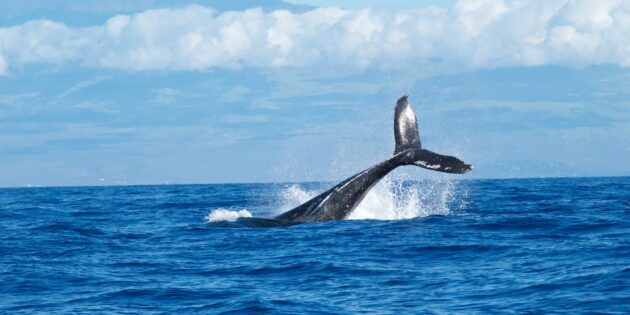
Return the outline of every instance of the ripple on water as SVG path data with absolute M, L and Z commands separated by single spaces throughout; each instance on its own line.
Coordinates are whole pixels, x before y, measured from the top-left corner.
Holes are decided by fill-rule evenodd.
M 0 189 L 0 313 L 264 313 L 287 314 L 310 313 L 333 314 L 378 313 L 565 313 L 626 313 L 630 294 L 628 193 L 630 177 L 614 178 L 444 181 L 399 182 L 386 180 L 362 205 L 353 220 L 284 226 L 258 227 L 242 223 L 255 217 L 269 218 L 302 202 L 326 188 L 329 184 L 256 184 Z

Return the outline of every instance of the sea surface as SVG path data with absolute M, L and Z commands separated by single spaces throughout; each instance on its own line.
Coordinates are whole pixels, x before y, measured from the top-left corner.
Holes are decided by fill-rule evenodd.
M 301 203 L 332 184 L 328 183 L 187 185 L 0 189 L 0 313 L 5 314 L 242 314 L 268 313 L 273 314 L 489 314 L 536 314 L 565 313 L 630 314 L 630 177 L 604 178 L 575 178 L 476 180 L 429 179 L 420 181 L 385 181 L 374 189 L 348 220 L 281 227 L 249 227 L 242 224 L 243 217 L 271 217 Z

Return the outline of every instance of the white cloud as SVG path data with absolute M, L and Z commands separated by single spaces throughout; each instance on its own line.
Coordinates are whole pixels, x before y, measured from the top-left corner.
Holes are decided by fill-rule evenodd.
M 223 117 L 223 122 L 230 124 L 252 123 L 263 123 L 267 121 L 268 117 L 264 115 L 235 115 L 231 114 Z
M 105 80 L 112 78 L 112 76 L 99 76 L 92 78 L 79 82 L 67 89 L 56 97 L 59 99 L 64 98 L 70 95 L 87 88 L 96 85 Z
M 412 68 L 439 71 L 456 71 L 481 68 L 554 64 L 576 66 L 603 64 L 630 65 L 630 1 L 617 0 L 545 1 L 460 0 L 451 8 L 430 7 L 422 9 L 401 11 L 349 10 L 334 8 L 320 8 L 301 13 L 282 11 L 264 12 L 259 9 L 218 13 L 209 8 L 197 6 L 175 9 L 151 10 L 132 15 L 121 15 L 110 18 L 104 25 L 82 28 L 74 28 L 46 20 L 36 20 L 17 26 L 0 29 L 0 74 L 7 74 L 11 68 L 29 64 L 47 63 L 52 64 L 75 63 L 91 67 L 137 71 L 148 70 L 195 70 L 257 68 L 357 69 L 371 68 L 394 69 Z
M 170 88 L 160 88 L 162 89 L 157 89 L 155 92 L 155 102 L 157 103 L 168 104 L 174 103 L 177 99 L 182 97 L 186 95 L 185 94 L 184 92 L 176 89 Z
M 112 102 L 108 101 L 103 102 L 99 101 L 83 101 L 85 102 L 80 102 L 72 105 L 75 108 L 89 110 L 97 113 L 112 114 L 118 114 L 120 111 L 118 107 Z
M 251 92 L 249 88 L 239 85 L 236 86 L 222 93 L 219 98 L 219 101 L 225 103 L 232 103 L 240 101 L 244 96 Z
M 0 76 L 6 75 L 7 73 L 7 68 L 8 66 L 6 61 L 2 54 L 0 54 Z
M 29 93 L 24 93 L 8 95 L 0 95 L 0 105 L 8 105 L 10 106 L 21 105 L 26 101 L 31 100 L 37 97 L 41 93 L 37 92 L 27 92 Z

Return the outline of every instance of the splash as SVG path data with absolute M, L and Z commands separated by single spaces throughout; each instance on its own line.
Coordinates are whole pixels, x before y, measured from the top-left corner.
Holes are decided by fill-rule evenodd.
M 386 178 L 380 182 L 367 194 L 365 198 L 350 215 L 347 219 L 354 220 L 366 219 L 391 220 L 408 219 L 433 215 L 446 215 L 451 212 L 449 205 L 453 199 L 454 185 L 451 181 L 433 179 L 420 182 L 410 182 L 394 180 Z
M 464 200 L 455 200 L 455 186 L 453 181 L 435 178 L 423 181 L 407 181 L 394 179 L 387 177 L 370 190 L 364 199 L 350 215 L 348 220 L 361 220 L 365 219 L 388 220 L 408 219 L 433 215 L 446 215 L 452 213 L 449 207 L 454 204 L 458 208 L 464 207 Z M 307 190 L 298 185 L 292 185 L 280 191 L 280 212 L 284 212 L 309 200 L 321 192 L 313 190 Z
M 279 204 L 277 207 L 277 214 L 279 214 L 289 210 L 311 199 L 321 192 L 314 190 L 307 190 L 296 184 L 292 184 L 292 185 L 285 188 L 280 191 L 279 198 Z
M 236 211 L 224 209 L 223 208 L 219 208 L 214 210 L 207 214 L 206 219 L 207 222 L 211 222 L 228 221 L 232 222 L 237 220 L 238 218 L 245 217 L 252 217 L 251 213 L 245 209 Z

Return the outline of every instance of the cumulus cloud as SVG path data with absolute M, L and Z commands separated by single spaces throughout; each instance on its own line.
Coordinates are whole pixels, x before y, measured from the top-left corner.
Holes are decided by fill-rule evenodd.
M 434 7 L 402 11 L 350 10 L 335 8 L 319 8 L 300 13 L 281 10 L 266 12 L 256 9 L 218 13 L 210 8 L 199 6 L 171 9 L 150 10 L 132 15 L 120 15 L 110 18 L 105 24 L 91 27 L 74 28 L 49 20 L 34 20 L 18 26 L 0 28 L 0 74 L 7 74 L 11 68 L 29 64 L 53 64 L 76 63 L 84 66 L 132 71 L 153 70 L 210 70 L 214 68 L 240 69 L 245 68 L 385 69 L 430 68 L 452 71 L 510 66 L 525 66 L 553 64 L 575 66 L 602 64 L 630 65 L 630 0 L 568 0 L 546 1 L 460 0 L 450 8 Z

